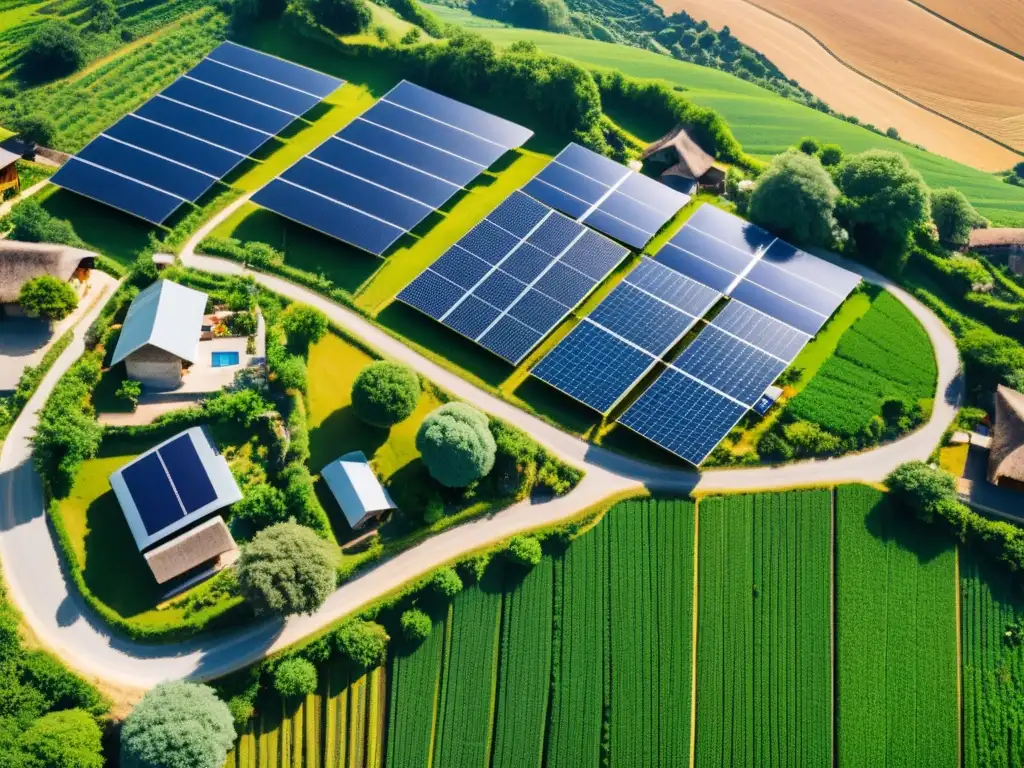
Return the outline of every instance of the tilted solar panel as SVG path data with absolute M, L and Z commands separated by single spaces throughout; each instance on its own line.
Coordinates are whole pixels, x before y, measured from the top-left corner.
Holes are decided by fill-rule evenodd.
M 673 362 L 673 366 L 715 389 L 749 406 L 753 405 L 787 366 L 787 362 L 771 355 L 744 341 L 708 324 Z
M 135 502 L 146 531 L 153 535 L 181 519 L 186 515 L 157 453 L 153 453 L 124 468 L 122 476 Z
M 809 339 L 808 335 L 774 318 L 744 304 L 733 298 L 712 321 L 711 325 L 744 340 L 765 351 L 788 362 L 794 360 Z
M 52 183 L 158 225 L 164 222 L 183 202 L 194 202 L 256 149 L 342 84 L 341 80 L 226 41 L 171 85 L 107 129 L 51 177 Z
M 187 433 L 160 448 L 157 452 L 162 460 L 171 478 L 186 513 L 191 513 L 212 502 L 217 498 L 217 494 L 199 457 L 191 438 Z

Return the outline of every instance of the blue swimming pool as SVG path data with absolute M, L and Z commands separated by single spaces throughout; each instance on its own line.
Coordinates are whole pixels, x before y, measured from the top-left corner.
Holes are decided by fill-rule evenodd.
M 211 361 L 212 367 L 225 367 L 239 364 L 240 357 L 238 351 L 216 351 L 211 353 Z

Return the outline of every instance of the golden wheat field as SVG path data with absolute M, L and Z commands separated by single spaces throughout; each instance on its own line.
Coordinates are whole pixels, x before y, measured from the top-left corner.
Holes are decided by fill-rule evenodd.
M 911 0 L 917 4 L 925 7 L 947 19 L 951 22 L 1024 57 L 1024 4 L 1019 0 Z
M 738 38 L 767 55 L 786 73 L 837 109 L 883 128 L 894 126 L 906 138 L 933 151 L 988 171 L 1006 169 L 1021 158 L 1013 152 L 998 145 L 998 141 L 1024 152 L 1024 61 L 972 36 L 905 0 L 660 0 L 666 12 L 684 10 L 718 28 L 727 23 Z M 981 0 L 982 7 L 995 8 L 1002 0 Z M 990 142 L 955 123 L 970 127 L 994 140 Z M 936 5 L 947 0 L 926 0 Z

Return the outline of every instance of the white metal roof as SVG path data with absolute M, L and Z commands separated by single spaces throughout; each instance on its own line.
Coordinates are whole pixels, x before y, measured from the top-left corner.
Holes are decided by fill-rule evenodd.
M 148 344 L 191 362 L 195 362 L 203 317 L 208 295 L 168 280 L 161 279 L 146 288 L 137 295 L 130 306 L 115 349 L 111 364 L 115 365 L 134 352 Z
M 364 523 L 369 515 L 396 508 L 387 490 L 381 485 L 362 451 L 353 451 L 328 464 L 322 469 L 321 474 L 338 502 L 351 528 L 356 529 Z

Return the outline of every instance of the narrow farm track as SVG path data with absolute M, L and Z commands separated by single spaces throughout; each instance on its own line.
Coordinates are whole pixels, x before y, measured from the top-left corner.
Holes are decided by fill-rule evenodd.
M 512 406 L 417 353 L 363 317 L 311 291 L 269 274 L 252 273 L 262 285 L 287 297 L 318 307 L 332 320 L 385 355 L 409 365 L 457 397 L 517 424 L 562 458 L 586 468 L 586 477 L 570 494 L 544 503 L 520 503 L 489 517 L 450 529 L 387 561 L 339 588 L 316 613 L 252 626 L 188 642 L 154 646 L 115 636 L 86 606 L 64 570 L 45 518 L 42 485 L 32 465 L 29 439 L 37 422 L 36 411 L 42 407 L 58 379 L 84 350 L 84 334 L 100 308 L 96 306 L 77 328 L 75 339 L 53 367 L 14 426 L 0 453 L 0 562 L 13 599 L 38 639 L 85 675 L 122 686 L 146 688 L 162 680 L 180 678 L 209 679 L 226 674 L 296 642 L 418 576 L 469 551 L 494 543 L 516 532 L 558 522 L 610 496 L 643 488 L 676 493 L 749 490 L 861 481 L 879 481 L 902 461 L 928 457 L 954 416 L 964 387 L 954 340 L 938 318 L 890 281 L 854 263 L 843 263 L 870 281 L 886 287 L 921 320 L 935 348 L 938 366 L 938 388 L 932 417 L 924 427 L 900 440 L 861 454 L 784 466 L 695 472 L 653 465 L 594 446 Z M 218 213 L 189 240 L 180 256 L 186 265 L 223 275 L 245 272 L 240 264 L 195 254 L 195 245 L 248 199 L 247 195 Z

